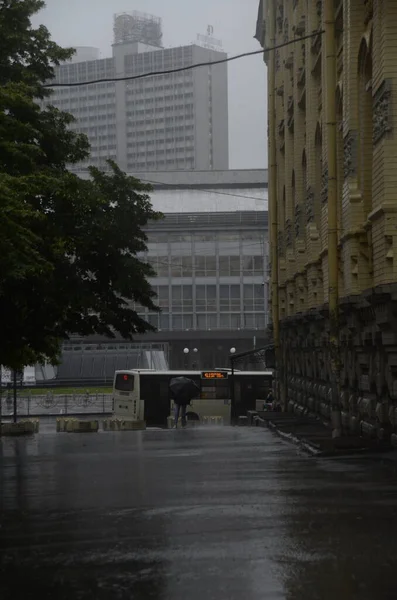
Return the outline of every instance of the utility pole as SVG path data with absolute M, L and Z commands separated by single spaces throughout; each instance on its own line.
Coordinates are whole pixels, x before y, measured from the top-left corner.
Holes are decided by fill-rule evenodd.
M 283 388 L 282 374 L 283 370 L 281 362 L 280 336 L 279 317 L 279 288 L 278 265 L 278 217 L 277 194 L 278 190 L 277 179 L 276 127 L 276 51 L 274 48 L 276 45 L 275 12 L 275 2 L 269 2 L 269 13 L 266 22 L 269 33 L 269 47 L 274 49 L 269 50 L 268 75 L 269 133 L 269 203 L 271 270 L 271 294 L 272 314 L 273 334 L 279 394 L 283 397 L 279 398 L 285 409 L 286 401 L 282 392 Z
M 335 5 L 334 0 L 325 0 L 324 5 L 326 80 L 326 117 L 327 139 L 328 185 L 328 254 L 329 298 L 330 343 L 331 358 L 332 416 L 333 437 L 341 437 L 342 431 L 340 401 L 340 358 L 339 335 L 339 304 L 338 281 L 338 233 L 337 229 L 338 219 L 337 172 L 337 142 L 336 119 L 336 53 L 335 30 Z

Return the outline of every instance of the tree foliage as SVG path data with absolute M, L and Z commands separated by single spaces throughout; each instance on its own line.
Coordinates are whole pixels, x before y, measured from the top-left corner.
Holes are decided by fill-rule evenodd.
M 82 180 L 67 170 L 67 166 L 88 158 L 90 149 L 87 138 L 68 129 L 74 117 L 50 106 L 43 108 L 41 101 L 51 93 L 44 85 L 54 76 L 53 67 L 71 56 L 74 50 L 60 48 L 54 43 L 45 27 L 32 28 L 31 17 L 45 5 L 41 0 L 2 0 L 0 7 L 0 255 L 0 364 L 15 368 L 37 361 L 56 360 L 62 340 L 72 333 L 87 335 L 96 333 L 113 337 L 117 332 L 126 338 L 152 329 L 134 310 L 134 302 L 155 311 L 154 294 L 147 279 L 154 274 L 150 266 L 137 257 L 146 250 L 146 237 L 142 229 L 149 221 L 162 216 L 153 211 L 149 197 L 150 187 L 122 172 L 115 163 L 109 162 L 110 170 L 107 174 L 91 167 L 89 180 Z

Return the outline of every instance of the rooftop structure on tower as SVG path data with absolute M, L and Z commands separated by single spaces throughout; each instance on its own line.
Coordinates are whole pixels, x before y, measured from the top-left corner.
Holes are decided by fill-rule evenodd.
M 162 47 L 162 19 L 157 17 L 135 11 L 130 13 L 119 13 L 114 16 L 114 44 L 120 44 L 132 42 L 140 42 L 151 46 Z

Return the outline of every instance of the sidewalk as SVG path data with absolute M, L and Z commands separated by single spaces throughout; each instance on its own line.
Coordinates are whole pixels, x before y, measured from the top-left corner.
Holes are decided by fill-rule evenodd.
M 372 440 L 359 436 L 346 436 L 341 438 L 333 439 L 331 426 L 315 416 L 305 415 L 305 416 L 282 412 L 249 411 L 247 415 L 247 425 L 252 426 L 267 427 L 283 438 L 296 444 L 308 453 L 318 456 L 329 456 L 371 452 L 384 452 L 392 449 L 389 445 L 377 440 Z

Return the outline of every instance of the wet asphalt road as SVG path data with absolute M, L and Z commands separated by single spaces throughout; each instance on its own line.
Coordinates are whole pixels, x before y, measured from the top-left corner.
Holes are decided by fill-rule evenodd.
M 262 599 L 310 600 L 395 599 L 397 595 L 397 478 L 394 466 L 363 459 L 321 460 L 303 456 L 268 431 L 230 428 L 79 435 L 44 433 L 34 438 L 0 439 L 0 599 L 28 598 L 53 599 L 257 600 Z

